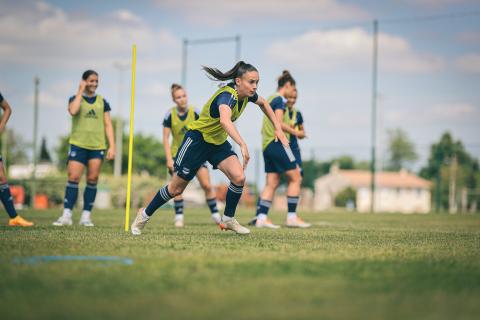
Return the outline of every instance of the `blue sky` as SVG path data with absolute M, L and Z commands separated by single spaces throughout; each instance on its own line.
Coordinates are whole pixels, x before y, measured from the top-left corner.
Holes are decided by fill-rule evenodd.
M 301 145 L 307 159 L 313 152 L 318 159 L 327 159 L 335 155 L 350 154 L 359 159 L 368 159 L 370 142 L 371 68 L 372 18 L 380 19 L 378 92 L 380 147 L 385 148 L 386 130 L 399 127 L 405 129 L 416 144 L 421 157 L 417 167 L 423 164 L 430 144 L 438 139 L 443 131 L 450 130 L 454 136 L 463 140 L 472 154 L 480 157 L 480 15 L 423 21 L 387 22 L 388 19 L 462 12 L 480 12 L 480 1 L 443 0 L 342 1 L 336 0 L 259 1 L 247 0 L 236 2 L 212 0 L 194 1 L 152 0 L 148 1 L 0 1 L 0 90 L 15 109 L 9 126 L 30 141 L 32 134 L 33 75 L 41 77 L 39 133 L 47 138 L 51 149 L 57 144 L 58 137 L 69 133 L 70 121 L 66 108 L 67 98 L 76 91 L 81 74 L 86 68 L 94 68 L 100 72 L 99 92 L 111 103 L 113 116 L 118 114 L 120 102 L 118 91 L 119 72 L 113 66 L 114 62 L 129 63 L 132 43 L 137 43 L 138 57 L 135 130 L 161 137 L 162 116 L 172 104 L 169 94 L 170 83 L 180 81 L 181 43 L 183 38 L 192 39 L 242 35 L 242 59 L 259 67 L 261 80 L 259 94 L 268 97 L 275 89 L 275 79 L 283 69 L 289 69 L 297 80 L 299 93 L 298 108 L 303 112 L 309 137 Z M 202 64 L 226 69 L 234 64 L 235 49 L 233 43 L 190 47 L 187 87 L 190 102 L 199 109 L 217 87 L 199 70 Z M 261 112 L 252 104 L 237 124 L 252 151 L 260 146 Z M 130 74 L 126 71 L 121 113 L 128 114 Z M 248 176 L 254 174 L 252 165 Z

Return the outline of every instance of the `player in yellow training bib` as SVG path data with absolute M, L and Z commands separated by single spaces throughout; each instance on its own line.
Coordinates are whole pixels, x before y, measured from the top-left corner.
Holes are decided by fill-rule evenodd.
M 3 204 L 6 211 L 9 216 L 8 226 L 17 226 L 26 227 L 33 226 L 33 223 L 25 219 L 18 215 L 14 206 L 13 200 L 7 180 L 4 167 L 2 156 L 0 156 L 0 199 Z M 0 135 L 5 130 L 6 126 L 12 112 L 11 108 L 9 104 L 0 93 L 0 107 L 3 111 L 2 115 L 0 119 Z
M 256 93 L 259 77 L 257 68 L 240 60 L 230 71 L 222 72 L 216 68 L 202 67 L 213 80 L 231 82 L 217 90 L 206 103 L 201 112 L 199 118 L 188 126 L 188 130 L 179 148 L 174 165 L 175 172 L 170 183 L 161 188 L 146 208 L 140 208 L 130 230 L 135 235 L 139 235 L 154 212 L 172 198 L 180 195 L 206 160 L 216 169 L 220 169 L 230 181 L 226 197 L 224 213 L 220 227 L 225 230 L 230 230 L 238 234 L 249 234 L 250 230 L 240 225 L 234 217 L 237 206 L 243 191 L 245 180 L 245 171 L 250 157 L 246 144 L 233 123 L 240 117 L 249 102 L 257 104 L 272 123 L 274 127 L 274 135 L 283 145 L 288 146 L 288 141 L 280 124 L 267 101 Z M 228 136 L 240 146 L 243 160 L 243 166 L 227 140 Z
M 106 160 L 112 160 L 115 156 L 115 149 L 113 128 L 110 113 L 111 109 L 109 104 L 102 96 L 95 94 L 98 86 L 98 73 L 92 70 L 88 70 L 83 73 L 77 94 L 69 98 L 68 111 L 72 117 L 72 127 L 69 141 L 70 145 L 67 168 L 68 172 L 68 179 L 65 192 L 63 214 L 52 224 L 56 226 L 72 225 L 72 211 L 78 196 L 78 184 L 85 168 L 87 168 L 86 185 L 83 195 L 83 209 L 79 224 L 83 226 L 93 226 L 90 214 L 95 200 L 97 189 L 97 183 L 102 163 L 106 153 Z M 108 141 L 108 149 L 106 141 L 105 136 Z
M 188 106 L 188 99 L 186 91 L 183 87 L 177 84 L 172 84 L 171 89 L 172 100 L 176 104 L 167 111 L 163 121 L 163 141 L 169 173 L 173 175 L 174 169 L 174 162 L 177 156 L 179 147 L 182 142 L 187 131 L 187 126 L 199 118 L 199 115 L 192 106 Z M 210 210 L 213 221 L 217 224 L 221 224 L 221 217 L 218 211 L 216 197 L 211 185 L 207 166 L 204 163 L 197 171 L 196 176 L 201 186 L 205 193 L 207 204 Z M 184 227 L 184 203 L 182 195 L 179 195 L 174 198 L 175 220 L 175 227 Z M 173 138 L 170 144 L 170 135 Z
M 297 216 L 297 207 L 299 200 L 302 179 L 300 169 L 295 156 L 290 147 L 283 146 L 274 140 L 273 129 L 268 121 L 264 117 L 262 129 L 264 166 L 266 174 L 266 185 L 258 200 L 256 217 L 250 222 L 257 227 L 263 228 L 277 229 L 281 227 L 272 223 L 268 216 L 268 211 L 271 206 L 275 192 L 280 183 L 280 175 L 283 174 L 287 177 L 287 197 L 288 211 L 286 227 L 305 228 L 312 226 L 308 223 L 304 222 L 301 218 Z M 287 99 L 296 92 L 296 82 L 288 71 L 284 71 L 278 79 L 278 88 L 276 93 L 269 98 L 270 103 L 278 120 L 282 122 L 282 128 L 289 138 L 292 136 L 299 137 L 304 134 L 292 125 L 289 112 L 286 107 Z

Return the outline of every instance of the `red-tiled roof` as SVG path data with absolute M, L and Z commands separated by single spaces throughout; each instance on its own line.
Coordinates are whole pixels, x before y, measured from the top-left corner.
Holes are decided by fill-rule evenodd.
M 430 188 L 431 184 L 428 180 L 426 180 L 406 171 L 402 171 L 398 172 L 376 172 L 376 184 L 381 187 L 398 188 Z M 371 180 L 371 174 L 369 171 L 357 170 L 339 170 L 338 174 L 348 179 L 354 187 L 365 187 L 370 186 Z

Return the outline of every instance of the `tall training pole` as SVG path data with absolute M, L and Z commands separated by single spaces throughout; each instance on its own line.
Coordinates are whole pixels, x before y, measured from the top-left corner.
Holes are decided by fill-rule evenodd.
M 128 164 L 128 173 L 127 186 L 126 205 L 125 228 L 126 233 L 129 231 L 130 209 L 131 195 L 131 189 L 132 167 L 133 150 L 134 130 L 134 107 L 135 85 L 135 81 L 136 59 L 136 45 L 133 45 L 132 50 L 132 68 L 131 91 L 131 101 L 130 114 L 129 137 Z

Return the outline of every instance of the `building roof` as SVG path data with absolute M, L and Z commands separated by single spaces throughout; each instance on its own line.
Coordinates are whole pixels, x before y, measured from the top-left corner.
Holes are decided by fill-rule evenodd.
M 429 189 L 431 186 L 431 182 L 406 171 L 404 170 L 398 172 L 376 172 L 376 184 L 378 187 L 399 188 L 420 188 Z M 347 179 L 355 187 L 366 187 L 370 186 L 371 180 L 371 174 L 369 171 L 359 170 L 338 170 L 337 174 Z

